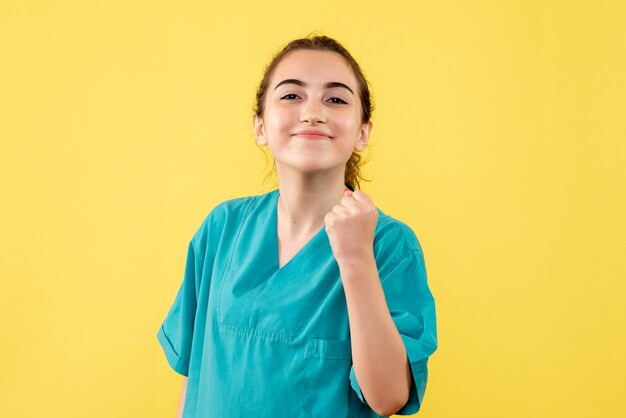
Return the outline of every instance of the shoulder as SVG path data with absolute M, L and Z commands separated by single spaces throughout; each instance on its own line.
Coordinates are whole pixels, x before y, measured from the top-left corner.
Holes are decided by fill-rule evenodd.
M 226 218 L 236 216 L 241 216 L 246 210 L 259 196 L 245 196 L 243 197 L 238 197 L 225 200 L 219 203 L 213 207 L 205 218 L 204 222 L 223 222 Z
M 200 225 L 194 235 L 192 240 L 197 247 L 204 247 L 209 237 L 213 240 L 223 232 L 227 225 L 239 225 L 246 216 L 252 206 L 256 206 L 265 199 L 269 198 L 273 192 L 269 192 L 261 195 L 252 195 L 227 199 L 215 205 L 203 219 Z
M 392 268 L 405 258 L 411 255 L 415 255 L 423 262 L 424 256 L 422 247 L 417 235 L 409 225 L 402 221 L 389 215 L 378 209 L 379 217 L 374 236 L 374 250 L 376 261 L 379 266 L 381 273 Z
M 406 253 L 415 250 L 422 253 L 422 248 L 419 240 L 413 229 L 406 223 L 383 212 L 382 210 L 378 209 L 379 217 L 375 232 L 374 241 L 380 244 L 387 243 L 392 243 L 401 251 Z

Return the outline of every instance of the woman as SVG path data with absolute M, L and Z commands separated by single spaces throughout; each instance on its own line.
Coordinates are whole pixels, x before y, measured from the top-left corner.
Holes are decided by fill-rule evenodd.
M 354 58 L 332 38 L 320 36 L 294 40 L 273 58 L 259 87 L 253 124 L 258 145 L 267 146 L 275 162 L 279 188 L 269 193 L 224 201 L 211 210 L 189 243 L 185 275 L 174 302 L 157 334 L 171 368 L 186 377 L 181 394 L 179 417 L 368 417 L 415 414 L 421 406 L 426 387 L 428 358 L 437 348 L 435 303 L 428 286 L 423 253 L 417 237 L 408 226 L 377 209 L 369 195 L 359 189 L 359 152 L 364 150 L 370 137 L 372 107 L 367 82 Z

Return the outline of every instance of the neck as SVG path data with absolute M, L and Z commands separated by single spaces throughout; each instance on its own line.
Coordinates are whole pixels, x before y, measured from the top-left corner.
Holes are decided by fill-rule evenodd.
M 325 172 L 309 173 L 304 173 L 284 167 L 277 167 L 279 190 L 278 211 L 279 229 L 290 236 L 295 237 L 308 235 L 321 229 L 324 225 L 325 214 L 331 211 L 334 205 L 339 204 L 343 197 L 345 188 L 344 179 L 345 169 Z

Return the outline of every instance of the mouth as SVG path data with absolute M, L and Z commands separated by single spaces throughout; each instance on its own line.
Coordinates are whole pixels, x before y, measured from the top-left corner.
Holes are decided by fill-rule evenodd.
M 329 136 L 321 134 L 303 133 L 299 133 L 301 134 L 297 134 L 293 135 L 295 136 L 306 139 L 313 140 L 328 140 L 332 139 Z
M 316 130 L 301 130 L 303 131 L 296 132 L 292 135 L 295 136 L 300 137 L 305 139 L 316 140 L 329 140 L 333 138 L 328 134 L 322 131 Z

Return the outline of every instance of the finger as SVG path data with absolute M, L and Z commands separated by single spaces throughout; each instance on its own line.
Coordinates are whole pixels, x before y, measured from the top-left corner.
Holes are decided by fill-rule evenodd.
M 341 201 L 341 205 L 348 208 L 357 208 L 362 205 L 355 199 L 351 196 L 344 196 Z
M 344 196 L 341 201 L 341 204 L 347 207 L 354 207 L 356 203 L 356 202 L 352 196 L 354 192 L 349 189 L 345 189 L 344 192 Z
M 350 213 L 349 209 L 348 208 L 341 205 L 335 205 L 332 210 L 332 212 L 338 215 L 341 215 Z
M 356 191 L 352 193 L 352 197 L 356 200 L 360 202 L 366 203 L 373 204 L 373 202 L 369 195 L 361 190 L 356 190 Z

